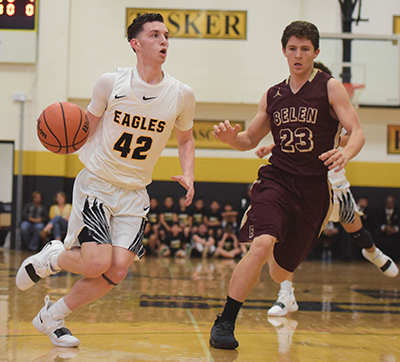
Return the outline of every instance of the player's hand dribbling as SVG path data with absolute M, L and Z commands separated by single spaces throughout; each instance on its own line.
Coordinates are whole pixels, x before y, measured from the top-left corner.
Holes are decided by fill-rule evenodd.
M 185 205 L 188 206 L 191 204 L 194 196 L 195 191 L 194 190 L 194 182 L 192 178 L 186 177 L 182 175 L 177 175 L 179 176 L 171 176 L 171 179 L 180 183 L 180 185 L 184 187 L 187 191 L 186 196 Z
M 220 141 L 224 143 L 231 144 L 231 143 L 236 137 L 240 130 L 240 125 L 236 124 L 234 128 L 231 125 L 229 120 L 225 120 L 224 122 L 220 122 L 219 125 L 214 125 L 214 130 L 212 133 L 216 139 L 217 138 Z

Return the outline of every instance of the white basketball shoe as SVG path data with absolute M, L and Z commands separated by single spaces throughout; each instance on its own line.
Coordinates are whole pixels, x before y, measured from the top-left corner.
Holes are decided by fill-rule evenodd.
M 398 275 L 398 268 L 392 259 L 388 256 L 383 253 L 380 249 L 376 248 L 378 255 L 375 259 L 372 259 L 370 253 L 369 253 L 364 249 L 362 249 L 362 255 L 369 261 L 378 267 L 379 270 L 385 275 L 389 277 L 394 277 Z
M 55 274 L 61 271 L 61 269 L 57 270 L 52 270 L 50 263 L 50 258 L 54 255 L 58 254 L 65 250 L 64 245 L 61 241 L 56 240 L 52 240 L 47 243 L 40 252 L 29 257 L 25 259 L 18 270 L 16 277 L 16 285 L 20 290 L 24 291 L 32 287 L 36 283 L 42 279 L 52 274 Z
M 295 312 L 298 310 L 298 306 L 294 295 L 294 287 L 293 289 L 292 287 L 290 292 L 286 290 L 280 290 L 278 294 L 278 298 L 274 305 L 268 310 L 268 316 L 277 316 L 282 317 L 286 315 L 290 312 L 291 313 Z
M 79 339 L 73 336 L 71 332 L 65 327 L 65 322 L 63 316 L 56 315 L 54 316 L 50 314 L 48 310 L 54 303 L 50 301 L 49 296 L 44 297 L 45 305 L 39 312 L 33 320 L 33 324 L 37 330 L 49 336 L 51 341 L 55 346 L 62 347 L 77 347 L 80 343 Z

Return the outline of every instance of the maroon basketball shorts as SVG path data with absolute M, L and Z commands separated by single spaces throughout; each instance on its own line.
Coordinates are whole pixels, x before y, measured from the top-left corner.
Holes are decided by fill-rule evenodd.
M 294 272 L 300 263 L 312 250 L 316 244 L 319 236 L 328 221 L 332 208 L 332 192 L 326 176 L 297 176 L 277 169 L 269 165 L 263 171 L 263 179 L 256 181 L 253 185 L 251 193 L 251 205 L 243 218 L 240 233 L 240 242 L 248 242 L 261 235 L 270 235 L 276 238 L 278 242 L 274 246 L 274 257 L 277 263 L 287 271 Z

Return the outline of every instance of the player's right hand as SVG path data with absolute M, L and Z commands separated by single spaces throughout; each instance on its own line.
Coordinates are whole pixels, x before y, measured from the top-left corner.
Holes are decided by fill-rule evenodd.
M 231 143 L 236 137 L 240 130 L 240 125 L 236 124 L 234 128 L 230 124 L 229 120 L 225 120 L 224 122 L 220 122 L 219 125 L 214 125 L 214 131 L 211 133 L 215 136 L 214 137 L 224 143 L 231 144 Z

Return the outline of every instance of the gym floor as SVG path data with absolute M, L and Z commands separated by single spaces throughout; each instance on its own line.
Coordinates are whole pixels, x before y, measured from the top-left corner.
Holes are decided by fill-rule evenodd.
M 400 302 L 399 277 L 387 278 L 373 265 L 366 261 L 338 262 L 305 261 L 295 275 L 295 293 L 300 310 L 286 317 L 267 317 L 267 311 L 276 300 L 279 286 L 271 280 L 265 266 L 260 282 L 250 294 L 239 315 L 235 333 L 240 345 L 237 350 L 218 350 L 208 346 L 209 332 L 217 313 L 221 312 L 230 279 L 236 260 L 206 259 L 164 259 L 149 257 L 133 264 L 131 271 L 125 280 L 105 297 L 72 313 L 66 320 L 66 325 L 81 342 L 79 348 L 64 348 L 54 347 L 47 336 L 37 331 L 30 322 L 44 305 L 44 296 L 48 294 L 53 302 L 62 297 L 80 277 L 65 272 L 45 279 L 27 291 L 21 292 L 15 287 L 15 275 L 20 263 L 30 254 L 26 252 L 0 251 L 0 361 L 72 361 L 76 362 L 97 361 L 217 362 L 300 361 L 327 361 L 400 362 Z

